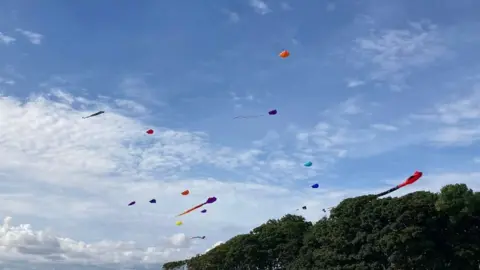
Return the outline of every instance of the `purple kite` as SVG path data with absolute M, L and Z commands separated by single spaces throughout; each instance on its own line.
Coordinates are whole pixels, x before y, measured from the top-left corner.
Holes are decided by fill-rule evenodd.
M 234 119 L 238 119 L 241 118 L 245 119 L 250 118 L 256 118 L 264 116 L 267 116 L 263 114 L 261 115 L 250 115 L 240 116 L 234 117 Z M 268 111 L 268 115 L 275 115 L 277 114 L 277 110 L 275 109 Z
M 206 213 L 207 211 L 208 210 L 205 209 L 201 210 L 201 213 Z
M 206 202 L 203 203 L 193 207 L 189 209 L 178 215 L 176 216 L 181 216 L 191 212 L 207 204 L 211 204 L 217 201 L 217 198 L 215 197 L 209 197 Z
M 129 203 L 128 206 L 131 206 L 135 204 L 137 202 L 133 201 Z

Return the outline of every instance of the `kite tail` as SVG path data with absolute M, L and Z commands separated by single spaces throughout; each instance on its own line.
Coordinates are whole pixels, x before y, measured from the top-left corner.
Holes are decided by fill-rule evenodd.
M 177 216 L 177 217 L 180 216 L 187 214 L 199 208 L 203 207 L 206 203 L 202 203 L 202 204 L 196 206 L 192 208 L 187 210 L 184 212 L 178 215 Z
M 392 192 L 400 188 L 401 187 L 398 186 L 394 187 L 388 190 L 381 193 L 375 195 L 376 197 L 380 197 Z
M 243 119 L 256 118 L 264 116 L 265 115 L 252 115 L 248 116 L 239 116 L 232 118 L 235 119 Z

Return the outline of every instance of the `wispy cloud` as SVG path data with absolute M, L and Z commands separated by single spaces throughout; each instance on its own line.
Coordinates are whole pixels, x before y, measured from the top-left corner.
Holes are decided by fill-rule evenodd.
M 231 11 L 227 9 L 222 9 L 222 12 L 227 15 L 230 22 L 235 23 L 239 22 L 240 21 L 240 17 L 238 13 Z
M 354 88 L 365 84 L 365 82 L 360 80 L 350 79 L 348 80 L 347 81 L 347 87 L 352 88 Z
M 359 98 L 357 97 L 353 97 L 351 98 L 350 98 L 340 104 L 339 107 L 342 113 L 352 115 L 358 114 L 363 112 L 359 105 Z
M 16 29 L 16 31 L 20 33 L 26 37 L 32 44 L 39 45 L 41 44 L 43 39 L 44 39 L 44 36 L 41 34 L 26 30 L 20 29 Z
M 372 124 L 371 127 L 378 130 L 385 131 L 396 131 L 399 129 L 396 127 L 391 125 L 381 124 Z
M 282 9 L 283 10 L 287 10 L 285 11 L 290 10 L 292 9 L 292 8 L 289 3 L 285 2 L 281 2 L 280 5 Z
M 408 29 L 395 29 L 379 31 L 372 31 L 369 37 L 356 38 L 354 51 L 359 54 L 360 58 L 359 66 L 364 66 L 367 62 L 373 70 L 367 79 L 384 83 L 390 86 L 390 89 L 398 91 L 407 86 L 405 80 L 406 76 L 411 72 L 411 68 L 418 68 L 423 67 L 431 63 L 445 55 L 447 48 L 440 37 L 436 25 L 426 22 L 410 23 Z
M 250 0 L 250 5 L 254 8 L 255 12 L 260 13 L 258 14 L 264 15 L 271 12 L 272 11 L 264 1 L 260 0 Z
M 0 42 L 7 45 L 12 44 L 16 39 L 1 32 L 0 33 Z
M 15 84 L 15 81 L 13 80 L 0 77 L 0 84 L 13 85 Z
M 328 3 L 326 8 L 327 10 L 327 11 L 331 12 L 335 10 L 336 8 L 336 7 L 335 3 Z
M 438 104 L 432 109 L 425 113 L 412 115 L 411 117 L 417 120 L 421 120 L 437 124 L 435 133 L 430 137 L 431 141 L 445 145 L 468 145 L 480 139 L 480 85 L 476 84 L 473 88 L 466 96 L 461 97 L 457 97 L 450 101 Z
M 258 101 L 252 94 L 247 94 L 243 96 L 240 96 L 234 92 L 230 92 L 230 93 L 232 100 L 234 103 L 235 108 L 242 108 L 246 102 L 247 103 Z

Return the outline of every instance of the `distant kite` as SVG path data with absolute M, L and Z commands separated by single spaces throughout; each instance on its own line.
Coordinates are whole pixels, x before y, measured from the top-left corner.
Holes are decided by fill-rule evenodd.
M 207 211 L 208 210 L 205 209 L 201 210 L 201 213 L 206 213 Z
M 326 210 L 330 210 L 334 207 L 329 207 L 327 208 L 323 208 L 322 210 L 325 214 L 326 212 Z
M 204 239 L 207 237 L 205 236 L 194 236 L 196 237 L 191 237 L 191 239 Z
M 234 117 L 234 119 L 238 119 L 243 118 L 241 119 L 254 118 L 259 118 L 257 117 L 267 116 L 264 114 L 260 114 L 262 115 L 252 115 L 238 116 Z M 268 115 L 275 115 L 279 112 L 275 109 L 268 111 Z
M 203 203 L 193 207 L 189 209 L 178 215 L 176 216 L 181 216 L 189 213 L 197 209 L 202 207 L 207 204 L 211 204 L 213 203 L 218 199 L 215 197 L 209 197 L 206 202 Z
M 418 171 L 415 171 L 413 175 L 412 175 L 408 178 L 402 183 L 386 191 L 380 193 L 375 196 L 380 197 L 397 190 L 408 185 L 412 184 L 422 177 L 423 175 L 423 173 Z
M 302 209 L 305 210 L 307 209 L 307 206 L 302 206 Z M 299 209 L 296 209 L 297 212 Z
M 189 194 L 190 193 L 189 190 L 186 190 L 182 192 L 182 193 L 180 194 L 185 196 Z
M 150 134 L 148 135 L 154 134 L 154 130 L 152 129 L 150 129 L 146 131 L 146 134 Z
M 279 56 L 282 58 L 286 58 L 290 56 L 290 54 L 288 50 L 283 50 L 283 51 L 279 53 Z
M 311 187 L 315 189 L 319 187 L 319 184 L 315 183 L 317 184 L 313 184 Z
M 176 225 L 179 226 L 183 225 L 183 222 L 182 221 L 178 221 L 177 220 Z
M 131 206 L 135 204 L 137 202 L 133 201 L 129 203 L 128 206 Z
M 305 165 L 303 166 L 308 167 L 310 167 L 314 164 L 310 161 L 307 162 L 303 164 Z
M 148 202 L 152 203 L 156 203 L 156 199 L 152 199 Z
M 101 114 L 106 113 L 103 111 L 99 111 L 86 117 L 81 117 L 84 119 L 100 115 Z

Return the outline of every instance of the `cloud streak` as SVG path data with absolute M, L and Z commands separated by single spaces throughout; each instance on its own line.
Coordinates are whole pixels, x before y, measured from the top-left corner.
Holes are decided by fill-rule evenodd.
M 269 8 L 269 7 L 264 1 L 260 0 L 250 0 L 250 5 L 254 10 L 257 13 L 261 15 L 265 15 L 273 11 Z
M 45 37 L 41 34 L 26 30 L 20 29 L 19 28 L 15 30 L 27 38 L 32 44 L 36 45 L 40 45 L 42 42 L 44 38 Z

